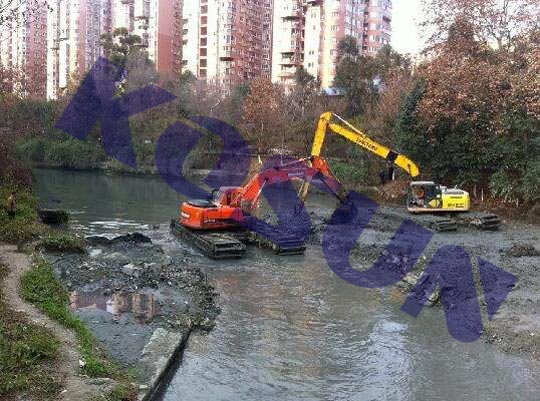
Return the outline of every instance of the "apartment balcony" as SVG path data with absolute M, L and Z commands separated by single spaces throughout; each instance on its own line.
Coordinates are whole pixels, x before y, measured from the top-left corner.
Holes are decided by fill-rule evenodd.
M 298 64 L 297 59 L 294 57 L 283 57 L 279 64 L 285 67 L 287 67 L 294 66 Z
M 291 12 L 290 14 L 282 16 L 281 18 L 285 21 L 298 21 L 302 19 L 302 16 L 300 12 Z
M 282 72 L 278 74 L 278 77 L 282 79 L 293 79 L 295 77 L 295 73 L 293 72 Z
M 296 52 L 296 50 L 294 49 L 285 49 L 279 52 L 282 54 L 280 55 L 285 56 L 291 54 L 295 54 Z

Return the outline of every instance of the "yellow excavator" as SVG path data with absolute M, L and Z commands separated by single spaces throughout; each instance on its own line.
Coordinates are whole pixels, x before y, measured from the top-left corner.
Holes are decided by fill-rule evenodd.
M 415 178 L 420 176 L 420 170 L 416 163 L 404 155 L 394 151 L 387 147 L 378 143 L 342 118 L 331 112 L 325 112 L 319 119 L 311 153 L 312 157 L 317 157 L 321 155 L 328 130 L 339 135 L 393 164 L 405 171 L 410 177 Z M 470 208 L 470 196 L 468 192 L 457 188 L 450 188 L 437 184 L 432 181 L 413 181 L 409 184 L 407 200 L 407 208 L 410 213 L 436 213 L 469 212 Z M 501 223 L 497 215 L 476 213 L 463 220 L 468 224 L 477 226 L 483 229 L 498 229 Z M 439 231 L 451 231 L 457 229 L 457 223 L 448 219 L 439 219 L 433 227 Z M 309 182 L 302 184 L 301 192 L 302 198 L 305 198 L 309 189 Z

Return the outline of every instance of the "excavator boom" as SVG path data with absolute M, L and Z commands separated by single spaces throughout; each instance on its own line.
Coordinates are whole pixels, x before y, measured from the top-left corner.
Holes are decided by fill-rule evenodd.
M 367 136 L 359 130 L 340 117 L 330 112 L 321 115 L 318 125 L 312 149 L 312 156 L 320 156 L 328 130 L 344 137 L 363 148 L 396 165 L 405 171 L 413 178 L 420 175 L 419 167 L 411 160 L 406 156 L 390 149 L 385 146 L 378 143 Z

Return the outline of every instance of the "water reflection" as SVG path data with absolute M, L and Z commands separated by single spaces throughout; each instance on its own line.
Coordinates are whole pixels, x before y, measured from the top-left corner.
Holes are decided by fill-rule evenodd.
M 98 294 L 83 293 L 75 291 L 70 294 L 70 307 L 72 311 L 90 307 L 105 311 L 112 315 L 116 320 L 124 314 L 129 313 L 133 315 L 136 322 L 140 324 L 145 324 L 150 322 L 158 313 L 158 307 L 156 299 L 154 295 L 141 293 L 125 294 L 118 293 L 108 297 Z

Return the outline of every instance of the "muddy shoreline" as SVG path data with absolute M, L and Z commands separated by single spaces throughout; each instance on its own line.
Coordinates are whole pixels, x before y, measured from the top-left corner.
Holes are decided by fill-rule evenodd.
M 150 238 L 136 232 L 111 239 L 93 236 L 86 239 L 88 246 L 87 253 L 48 253 L 44 256 L 53 264 L 56 274 L 70 294 L 71 309 L 92 331 L 107 354 L 124 368 L 134 371 L 139 387 L 141 400 L 152 399 L 163 390 L 163 383 L 169 372 L 179 361 L 190 334 L 195 331 L 206 332 L 212 329 L 220 310 L 216 303 L 217 294 L 200 269 L 190 266 L 185 257 L 169 257 L 159 245 L 153 244 Z

